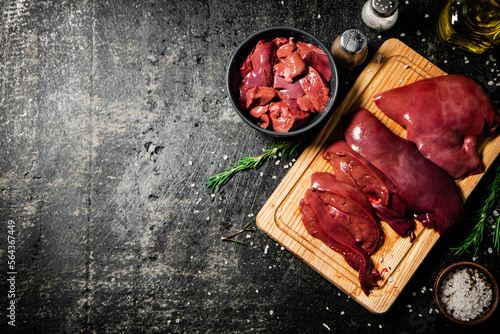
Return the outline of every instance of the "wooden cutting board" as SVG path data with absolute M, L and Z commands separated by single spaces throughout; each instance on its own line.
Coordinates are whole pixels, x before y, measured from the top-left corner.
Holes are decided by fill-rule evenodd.
M 401 238 L 384 222 L 380 223 L 384 236 L 380 247 L 371 257 L 375 266 L 383 276 L 379 282 L 380 288 L 375 288 L 368 297 L 361 291 L 357 272 L 348 265 L 340 254 L 329 248 L 319 240 L 309 235 L 302 224 L 299 203 L 310 184 L 311 173 L 324 171 L 333 172 L 329 164 L 320 155 L 331 141 L 342 136 L 343 129 L 340 125 L 342 115 L 352 112 L 361 107 L 367 109 L 375 115 L 394 132 L 402 137 L 406 137 L 405 130 L 382 114 L 374 104 L 372 97 L 377 93 L 427 78 L 445 75 L 443 71 L 397 39 L 390 39 L 383 44 L 360 75 L 334 114 L 312 142 L 305 150 L 257 215 L 257 224 L 259 228 L 302 260 L 368 310 L 374 313 L 384 313 L 389 309 L 440 236 L 435 230 L 424 228 L 419 222 L 415 231 L 417 238 L 412 244 L 408 238 Z M 481 144 L 480 150 L 486 167 L 490 166 L 500 151 L 500 136 Z M 481 178 L 481 173 L 457 182 L 465 201 Z

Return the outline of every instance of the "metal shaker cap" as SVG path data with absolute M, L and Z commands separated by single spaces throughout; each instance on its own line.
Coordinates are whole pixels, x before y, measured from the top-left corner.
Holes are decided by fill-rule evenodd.
M 371 0 L 371 6 L 377 15 L 384 17 L 388 17 L 393 15 L 398 8 L 399 2 L 398 4 L 398 0 Z
M 365 35 L 361 30 L 357 29 L 348 29 L 341 35 L 339 43 L 341 48 L 347 53 L 352 55 L 360 53 L 367 47 L 367 39 Z

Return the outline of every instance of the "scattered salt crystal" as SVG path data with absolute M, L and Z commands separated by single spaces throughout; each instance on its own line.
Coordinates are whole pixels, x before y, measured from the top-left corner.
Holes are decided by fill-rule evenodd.
M 195 186 L 195 184 L 193 183 L 191 183 L 191 188 L 194 188 Z
M 330 328 L 327 324 L 323 323 L 323 326 L 330 331 Z
M 422 33 L 418 30 L 416 32 L 417 37 L 418 35 L 419 37 Z
M 277 178 L 275 174 L 274 176 L 273 174 L 272 179 L 276 179 Z
M 289 165 L 284 165 L 283 167 L 284 169 L 288 169 L 289 167 Z
M 381 256 L 379 259 L 379 262 L 383 262 L 384 260 L 385 259 Z
M 409 65 L 405 65 L 404 68 L 404 69 L 408 69 L 409 67 Z
M 488 250 L 487 250 L 490 255 L 493 251 L 494 250 L 490 247 L 489 246 Z
M 189 166 L 193 165 L 193 163 L 190 159 L 190 161 L 188 161 L 188 165 L 191 165 Z
M 494 82 L 490 80 L 489 82 L 488 80 L 488 85 L 492 86 L 494 83 Z
M 383 325 L 379 324 L 379 328 L 382 328 L 382 326 Z
M 255 214 L 252 213 L 248 214 L 248 217 L 253 217 L 254 215 Z
M 429 15 L 427 14 L 426 13 L 424 17 L 426 18 L 429 18 Z
M 273 309 L 272 311 L 271 309 L 269 312 L 270 315 L 273 315 L 274 313 Z
M 343 315 L 346 313 L 343 311 L 342 310 L 340 314 Z
M 209 215 L 208 217 L 207 215 L 206 220 L 209 221 L 210 219 Z
M 257 289 L 254 291 L 257 293 L 259 293 L 259 290 Z
M 383 37 L 380 35 L 378 35 L 378 38 L 381 39 Z
M 444 60 L 444 63 L 448 63 L 448 61 L 446 60 Z
M 225 160 L 229 159 L 228 158 L 228 155 L 224 155 L 223 158 Z
M 260 172 L 260 173 L 261 178 L 264 174 L 263 172 Z
M 367 70 L 366 73 L 368 73 L 372 72 L 371 68 L 370 70 Z
M 391 276 L 388 280 L 388 282 L 393 282 L 394 280 L 393 276 L 392 278 Z
M 280 164 L 280 160 L 276 160 L 275 165 L 279 165 Z
M 211 194 L 211 196 L 213 199 L 216 195 L 215 194 Z
M 264 250 L 264 254 L 267 254 L 268 253 L 269 245 L 266 245 Z
M 403 37 L 407 35 L 405 33 L 400 33 L 402 34 L 399 36 Z

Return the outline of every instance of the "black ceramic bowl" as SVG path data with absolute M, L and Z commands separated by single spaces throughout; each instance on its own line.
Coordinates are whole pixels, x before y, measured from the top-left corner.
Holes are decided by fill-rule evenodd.
M 256 32 L 244 40 L 237 48 L 231 56 L 227 72 L 227 87 L 231 102 L 237 113 L 242 119 L 247 124 L 258 131 L 278 137 L 288 137 L 300 135 L 306 133 L 315 128 L 324 121 L 331 116 L 338 89 L 338 75 L 335 63 L 329 51 L 317 38 L 306 32 L 295 28 L 285 27 L 272 27 Z M 241 109 L 239 105 L 239 91 L 238 86 L 242 79 L 239 74 L 239 70 L 244 60 L 252 50 L 259 40 L 263 39 L 267 40 L 271 40 L 277 37 L 284 37 L 288 38 L 293 37 L 296 42 L 302 42 L 309 43 L 319 48 L 327 54 L 329 60 L 332 76 L 329 83 L 330 87 L 330 97 L 324 109 L 321 113 L 315 114 L 302 127 L 286 132 L 278 132 L 268 129 L 264 129 L 251 119 L 248 111 Z

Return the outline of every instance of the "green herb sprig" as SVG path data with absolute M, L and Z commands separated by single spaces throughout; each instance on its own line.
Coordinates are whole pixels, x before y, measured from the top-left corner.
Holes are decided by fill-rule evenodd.
M 304 142 L 299 140 L 291 140 L 270 146 L 266 149 L 264 149 L 262 154 L 257 156 L 241 158 L 238 163 L 232 164 L 231 168 L 227 169 L 223 172 L 209 178 L 206 184 L 207 187 L 214 191 L 218 190 L 228 179 L 239 172 L 250 169 L 254 169 L 260 166 L 264 162 L 278 155 L 279 153 L 284 154 L 288 152 L 290 155 Z
M 469 236 L 464 241 L 461 246 L 451 249 L 454 250 L 456 255 L 460 255 L 465 251 L 469 252 L 468 250 L 472 245 L 475 257 L 476 256 L 479 248 L 479 246 L 482 241 L 488 218 L 492 215 L 495 217 L 493 236 L 493 244 L 497 252 L 500 252 L 500 215 L 494 211 L 496 205 L 500 199 L 500 165 L 496 171 L 495 179 L 490 185 L 488 189 L 489 190 L 489 194 L 484 203 L 483 207 L 478 211 L 479 219 L 476 224 L 471 230 Z
M 241 241 L 233 238 L 240 234 L 244 232 L 251 232 L 254 230 L 252 224 L 248 223 L 249 224 L 246 224 L 244 228 L 228 236 L 223 236 L 222 235 L 221 240 L 225 241 L 229 241 L 243 244 L 244 242 Z

